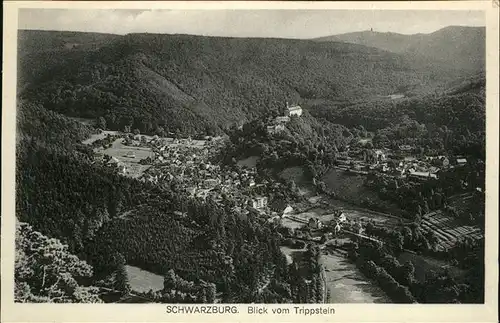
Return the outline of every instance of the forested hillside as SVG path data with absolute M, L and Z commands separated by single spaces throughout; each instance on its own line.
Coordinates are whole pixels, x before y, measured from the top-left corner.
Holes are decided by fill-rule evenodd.
M 17 141 L 19 142 L 26 138 L 34 139 L 40 142 L 44 142 L 51 143 L 56 146 L 69 147 L 73 147 L 78 143 L 88 138 L 91 134 L 96 132 L 95 128 L 83 124 L 58 113 L 46 109 L 40 105 L 25 101 L 20 101 L 17 105 Z
M 350 128 L 359 127 L 374 134 L 373 142 L 388 147 L 396 147 L 402 144 L 409 144 L 440 151 L 444 149 L 450 153 L 474 155 L 484 160 L 485 152 L 486 99 L 484 74 L 461 82 L 450 84 L 448 89 L 439 93 L 397 100 L 381 99 L 351 105 L 337 106 L 325 104 L 310 105 L 310 113 L 318 118 L 324 118 L 333 123 L 338 123 Z
M 316 41 L 325 41 L 344 42 L 363 45 L 377 48 L 389 51 L 395 53 L 405 54 L 411 57 L 418 57 L 452 63 L 471 70 L 485 69 L 486 31 L 484 27 L 449 26 L 429 34 L 422 34 L 406 35 L 389 32 L 364 31 L 317 38 Z
M 290 286 L 286 261 L 280 251 L 276 234 L 271 231 L 266 222 L 262 223 L 254 217 L 239 219 L 227 208 L 190 199 L 168 187 L 160 187 L 118 175 L 116 170 L 91 161 L 91 152 L 78 142 L 92 131 L 63 116 L 26 102 L 20 102 L 19 111 L 16 169 L 16 218 L 25 224 L 18 226 L 17 237 L 19 246 L 16 261 L 16 300 L 22 302 L 48 302 L 99 301 L 96 287 L 127 294 L 129 289 L 124 271 L 124 264 L 133 264 L 161 275 L 174 272 L 179 283 L 164 290 L 154 301 L 195 302 L 213 302 L 217 290 L 225 302 L 251 302 L 257 299 L 256 291 L 263 272 L 272 269 L 275 291 L 258 297 L 266 297 L 267 302 L 291 302 Z M 76 271 L 65 274 L 65 266 L 72 266 Z M 59 265 L 48 265 L 48 259 L 57 260 Z M 173 290 L 176 296 L 175 300 L 167 298 Z M 175 211 L 186 212 L 186 217 L 176 215 Z
M 351 44 L 318 42 L 301 40 L 222 38 L 179 35 L 135 34 L 123 36 L 81 36 L 77 40 L 83 44 L 72 49 L 60 44 L 62 38 L 66 44 L 73 44 L 75 35 L 63 37 L 57 32 L 39 34 L 27 31 L 19 31 L 22 36 L 20 68 L 20 96 L 39 103 L 47 109 L 73 116 L 93 118 L 104 116 L 110 129 L 121 129 L 127 124 L 146 133 L 154 132 L 161 128 L 172 133 L 178 129 L 184 133 L 217 132 L 237 122 L 247 121 L 283 106 L 284 101 L 325 100 L 331 102 L 348 102 L 396 93 L 408 90 L 425 91 L 442 82 L 450 81 L 463 74 L 460 66 L 412 59 L 372 48 Z M 45 38 L 40 46 L 33 38 Z M 34 61 L 43 63 L 33 68 Z M 55 48 L 48 54 L 45 48 Z

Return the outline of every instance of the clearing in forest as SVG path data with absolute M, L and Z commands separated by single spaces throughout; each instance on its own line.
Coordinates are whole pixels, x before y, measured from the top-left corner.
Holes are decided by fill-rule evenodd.
M 128 277 L 129 281 L 132 291 L 144 293 L 150 291 L 148 290 L 158 291 L 163 289 L 164 277 L 139 268 L 134 266 L 126 265 L 125 267 Z
M 258 156 L 250 156 L 237 162 L 237 165 L 242 167 L 245 166 L 249 168 L 255 168 L 259 158 Z

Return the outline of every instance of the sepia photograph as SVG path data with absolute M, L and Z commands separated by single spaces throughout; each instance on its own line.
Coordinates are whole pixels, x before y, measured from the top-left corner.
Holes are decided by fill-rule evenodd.
M 487 211 L 486 156 L 487 72 L 486 14 L 484 10 L 280 9 L 197 9 L 69 8 L 18 8 L 15 57 L 15 134 L 14 214 L 2 214 L 14 218 L 13 295 L 14 303 L 291 304 L 485 304 L 486 217 L 499 214 Z

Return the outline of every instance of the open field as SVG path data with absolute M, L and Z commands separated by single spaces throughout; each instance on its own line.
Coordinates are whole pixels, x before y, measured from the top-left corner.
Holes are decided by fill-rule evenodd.
M 287 227 L 293 229 L 293 230 L 297 229 L 302 228 L 305 224 L 294 220 L 286 217 L 282 219 L 282 222 L 281 222 L 284 227 Z
M 336 194 L 345 198 L 354 198 L 358 200 L 363 197 L 368 197 L 374 199 L 378 198 L 375 192 L 373 192 L 364 186 L 365 176 L 359 175 L 354 175 L 341 170 L 336 169 L 332 169 L 323 177 L 323 181 L 324 181 L 328 189 L 332 191 Z
M 141 269 L 137 267 L 127 265 L 125 266 L 129 281 L 132 291 L 139 292 L 147 292 L 150 290 L 157 291 L 163 289 L 163 285 L 164 279 L 163 277 Z
M 380 199 L 377 193 L 364 185 L 366 176 L 347 172 L 339 169 L 332 169 L 323 176 L 322 180 L 326 185 L 328 191 L 333 192 L 342 200 L 351 201 L 355 204 L 367 199 L 374 201 L 383 206 L 395 214 L 400 213 L 400 209 L 395 205 L 387 201 L 384 201 Z
M 118 159 L 119 161 L 124 163 L 128 171 L 127 175 L 134 178 L 138 178 L 142 175 L 144 171 L 151 167 L 150 165 L 143 165 L 139 164 L 139 161 L 148 157 L 152 156 L 152 152 L 150 148 L 142 147 L 138 147 L 126 146 L 122 143 L 123 139 L 117 139 L 112 145 L 112 147 L 99 151 Z M 126 155 L 130 152 L 132 152 L 135 154 L 135 158 L 129 157 Z
M 444 214 L 440 211 L 437 211 L 426 214 L 422 219 L 422 227 L 426 230 L 431 230 L 435 232 L 439 240 L 438 248 L 444 249 L 453 247 L 459 239 L 468 236 L 477 239 L 481 239 L 484 235 L 481 229 L 477 227 L 463 224 L 459 220 Z
M 256 167 L 257 161 L 258 163 L 259 157 L 257 156 L 250 156 L 250 157 L 240 160 L 237 163 L 238 166 L 245 166 L 249 168 L 253 168 Z
M 344 257 L 334 252 L 330 252 L 321 256 L 320 262 L 324 267 L 326 285 L 330 292 L 329 303 L 390 303 L 391 301 L 381 289 L 361 274 L 355 265 L 351 263 Z

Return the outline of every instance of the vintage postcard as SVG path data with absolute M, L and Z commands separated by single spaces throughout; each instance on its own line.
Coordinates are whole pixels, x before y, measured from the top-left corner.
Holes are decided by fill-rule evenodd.
M 498 257 L 498 1 L 399 2 L 52 2 L 6 1 L 4 8 L 3 60 L 1 290 L 2 322 L 184 322 L 188 321 L 269 322 L 497 322 Z

